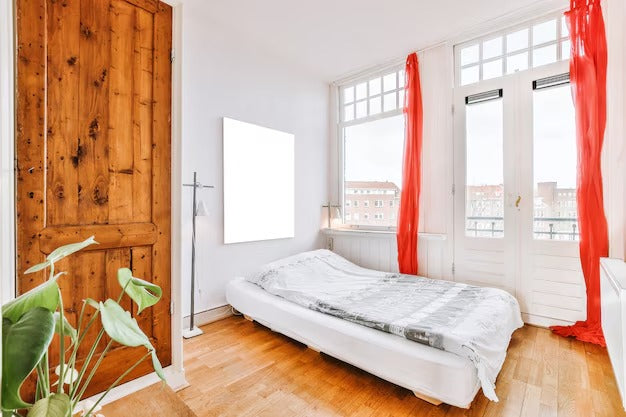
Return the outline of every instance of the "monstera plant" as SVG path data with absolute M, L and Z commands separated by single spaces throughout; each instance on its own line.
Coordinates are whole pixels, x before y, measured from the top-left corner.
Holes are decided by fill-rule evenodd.
M 2 306 L 2 375 L 0 403 L 3 417 L 19 416 L 27 412 L 27 417 L 69 417 L 80 411 L 85 417 L 96 413 L 103 398 L 137 366 L 150 357 L 157 375 L 164 381 L 163 371 L 154 348 L 131 315 L 120 306 L 121 299 L 126 295 L 135 302 L 139 313 L 158 302 L 162 293 L 159 286 L 132 276 L 131 270 L 125 267 L 118 270 L 117 279 L 123 290 L 117 300 L 108 299 L 103 302 L 90 299 L 84 299 L 75 329 L 64 316 L 63 300 L 58 282 L 66 272 L 55 273 L 56 262 L 90 245 L 97 244 L 93 236 L 82 242 L 63 246 L 50 253 L 44 262 L 27 269 L 26 274 L 49 269 L 49 277 L 44 283 Z M 113 342 L 132 347 L 145 346 L 146 352 L 139 361 L 125 370 L 95 402 L 83 402 L 81 411 L 78 405 Z M 79 370 L 77 364 L 77 353 L 88 331 L 99 318 L 102 326 Z M 21 397 L 19 389 L 32 372 L 36 374 L 35 402 L 31 404 Z M 59 335 L 59 363 L 54 372 L 50 372 L 49 348 L 55 333 Z M 102 352 L 96 355 L 96 349 L 106 333 L 111 338 Z M 89 319 L 85 319 L 85 313 L 89 309 L 95 310 Z

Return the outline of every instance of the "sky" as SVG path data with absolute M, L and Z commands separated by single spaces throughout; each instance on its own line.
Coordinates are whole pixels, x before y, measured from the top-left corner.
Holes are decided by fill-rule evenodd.
M 534 182 L 556 181 L 559 188 L 574 188 L 576 184 L 576 155 L 575 118 L 569 84 L 561 86 L 533 91 L 533 162 Z M 503 100 L 499 99 L 466 106 L 467 150 L 467 183 L 473 185 L 491 185 L 503 183 Z
M 390 181 L 401 187 L 403 147 L 404 143 L 404 115 L 399 115 L 345 128 L 345 181 Z
M 576 152 L 574 108 L 572 102 L 569 83 L 563 86 L 533 91 L 534 104 L 533 109 L 534 130 L 533 157 L 534 182 L 556 181 L 560 188 L 574 188 L 576 184 Z M 345 181 L 390 181 L 401 187 L 401 175 L 404 135 L 404 115 L 399 115 L 345 128 Z M 467 145 L 467 183 L 471 185 L 494 185 L 503 183 L 503 126 L 502 99 L 466 106 Z

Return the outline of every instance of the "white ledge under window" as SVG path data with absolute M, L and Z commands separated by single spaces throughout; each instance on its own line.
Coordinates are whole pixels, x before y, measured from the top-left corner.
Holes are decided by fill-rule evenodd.
M 352 236 L 357 237 L 359 236 L 364 237 L 395 238 L 397 231 L 389 230 L 354 229 L 350 228 L 324 228 L 321 232 L 328 236 Z M 442 241 L 447 240 L 447 234 L 429 233 L 418 233 L 418 238 L 426 240 L 437 240 Z

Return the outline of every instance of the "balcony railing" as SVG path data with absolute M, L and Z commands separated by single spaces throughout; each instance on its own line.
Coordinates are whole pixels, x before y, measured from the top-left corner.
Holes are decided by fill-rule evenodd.
M 537 230 L 535 226 L 533 232 L 536 238 L 545 239 L 544 235 L 551 240 L 578 240 L 579 234 L 577 227 L 577 218 L 558 218 L 534 217 L 534 223 L 540 223 L 547 224 L 548 230 Z M 466 217 L 467 224 L 466 227 L 466 232 L 473 233 L 475 237 L 483 236 L 484 237 L 500 237 L 503 233 L 503 217 L 475 216 Z M 571 223 L 571 231 L 563 229 L 562 224 Z

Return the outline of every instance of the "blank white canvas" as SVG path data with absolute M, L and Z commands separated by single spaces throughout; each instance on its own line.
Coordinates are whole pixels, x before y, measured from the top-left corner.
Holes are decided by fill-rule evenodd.
M 294 177 L 294 135 L 287 133 L 224 117 L 223 122 L 224 211 L 224 244 L 294 237 L 295 226 L 294 205 L 295 182 Z

